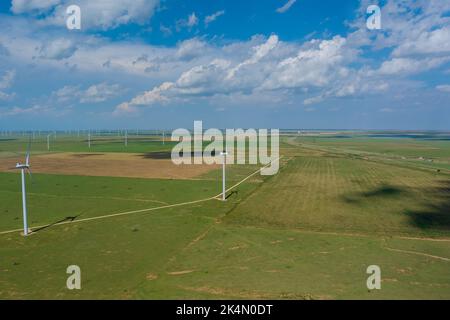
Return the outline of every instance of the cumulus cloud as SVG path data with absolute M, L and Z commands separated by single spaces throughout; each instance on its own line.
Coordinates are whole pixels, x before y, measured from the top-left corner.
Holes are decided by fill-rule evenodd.
M 11 11 L 16 14 L 27 13 L 40 13 L 49 11 L 52 8 L 62 3 L 62 0 L 12 0 L 11 7 Z
M 207 45 L 206 43 L 197 38 L 193 38 L 191 39 L 185 40 L 178 44 L 178 46 L 177 50 L 175 54 L 175 58 L 184 61 L 188 60 L 192 60 L 194 58 L 205 54 L 205 50 L 208 50 Z
M 0 117 L 16 116 L 21 115 L 36 115 L 40 114 L 47 113 L 50 111 L 55 111 L 51 108 L 47 106 L 37 105 L 32 105 L 34 106 L 26 107 L 17 107 L 17 106 L 9 108 L 0 109 Z
M 110 85 L 106 83 L 100 83 L 90 86 L 84 90 L 79 87 L 81 86 L 66 86 L 54 92 L 53 95 L 57 100 L 59 102 L 68 102 L 76 100 L 82 103 L 97 103 L 106 101 L 119 95 L 123 93 L 123 90 L 120 85 L 116 84 Z
M 60 38 L 43 44 L 38 48 L 38 57 L 45 59 L 50 59 L 59 60 L 66 59 L 70 57 L 77 51 L 77 47 L 73 41 L 64 38 Z
M 394 58 L 390 60 L 382 62 L 381 67 L 375 72 L 382 75 L 398 75 L 402 76 L 407 75 L 418 73 L 432 69 L 438 67 L 446 62 L 450 61 L 450 57 L 445 57 L 441 58 L 426 58 L 422 59 L 400 58 Z
M 265 57 L 268 53 L 276 47 L 279 41 L 278 36 L 276 35 L 271 35 L 269 38 L 265 43 L 260 45 L 253 48 L 254 52 L 252 56 L 248 59 L 238 64 L 238 65 L 231 69 L 227 76 L 227 79 L 230 79 L 235 76 L 236 73 L 241 69 L 246 66 L 258 63 L 261 59 Z
M 57 25 L 65 28 L 66 10 L 69 5 L 77 5 L 81 7 L 82 23 L 82 29 L 98 29 L 103 30 L 112 29 L 124 24 L 134 23 L 142 25 L 147 24 L 150 20 L 159 4 L 159 0 L 123 0 L 119 1 L 113 0 L 97 0 L 93 1 L 89 0 L 13 0 L 11 10 L 14 14 L 21 14 L 42 15 L 46 24 Z
M 305 85 L 322 86 L 328 83 L 339 69 L 338 66 L 344 58 L 344 52 L 343 50 L 346 40 L 339 35 L 330 40 L 319 41 L 313 40 L 311 44 L 313 48 L 304 50 L 300 50 L 297 56 L 287 58 L 281 61 L 276 67 L 274 71 L 265 82 L 263 87 L 269 89 L 275 89 L 283 87 L 290 88 L 297 87 Z
M 145 106 L 180 104 L 198 102 L 214 104 L 218 100 L 221 107 L 231 101 L 237 105 L 248 103 L 263 105 L 271 103 L 283 106 L 284 102 L 309 105 L 321 103 L 331 99 L 346 99 L 395 90 L 401 81 L 406 96 L 408 88 L 416 88 L 428 80 L 412 76 L 438 68 L 449 69 L 450 53 L 447 40 L 450 18 L 442 12 L 450 12 L 449 2 L 430 0 L 387 0 L 382 7 L 383 19 L 381 32 L 369 32 L 365 26 L 365 10 L 370 1 L 361 0 L 360 15 L 351 23 L 347 34 L 320 36 L 316 34 L 307 40 L 284 42 L 276 34 L 269 37 L 257 35 L 248 40 L 232 41 L 208 41 L 206 37 L 195 37 L 170 46 L 155 46 L 145 43 L 117 40 L 111 41 L 97 34 L 70 33 L 64 39 L 56 33 L 46 33 L 38 27 L 39 21 L 30 28 L 33 32 L 14 33 L 0 33 L 0 42 L 8 46 L 7 51 L 16 53 L 10 57 L 0 55 L 0 59 L 17 61 L 21 64 L 38 65 L 42 68 L 62 68 L 66 72 L 68 66 L 77 65 L 78 75 L 98 76 L 109 80 L 111 75 L 123 77 L 127 83 L 140 83 L 132 88 L 134 96 L 115 108 L 115 114 L 132 113 Z M 113 93 L 118 88 L 89 87 L 85 83 L 79 86 L 62 88 L 58 99 L 74 97 L 79 103 L 105 101 L 111 96 L 107 94 L 102 96 L 99 92 Z M 27 15 L 39 10 L 49 24 L 52 17 L 56 19 L 59 4 L 49 4 L 47 12 L 42 2 L 22 2 L 22 10 L 17 0 L 17 11 Z M 102 20 L 102 14 L 94 25 L 98 28 L 110 28 L 122 24 L 138 22 L 137 14 L 128 15 L 128 8 L 113 16 L 129 15 L 110 24 Z M 199 17 L 193 12 L 170 30 L 161 29 L 162 33 L 182 28 L 192 28 L 199 24 Z M 203 19 L 205 26 L 223 14 L 219 11 Z M 117 1 L 111 1 L 111 6 L 123 6 Z M 0 27 L 8 24 L 0 20 Z M 28 16 L 22 20 L 29 24 Z M 9 24 L 14 29 L 19 24 Z M 30 59 L 31 55 L 41 59 Z
M 394 50 L 393 55 L 396 56 L 402 56 L 416 54 L 444 53 L 450 53 L 450 27 L 443 27 L 443 28 L 431 31 L 425 31 L 421 33 L 416 37 L 407 39 L 403 42 Z
M 82 103 L 87 103 L 91 102 L 96 103 L 106 101 L 121 94 L 123 91 L 121 87 L 117 84 L 109 85 L 106 83 L 102 83 L 90 86 L 87 90 L 83 92 L 80 101 Z
M 367 45 L 373 48 L 379 49 L 386 48 L 393 49 L 393 56 L 400 57 L 421 54 L 436 54 L 445 52 L 449 52 L 449 28 L 450 18 L 445 13 L 450 11 L 450 2 L 437 0 L 418 0 L 414 1 L 408 0 L 389 0 L 381 7 L 382 13 L 382 28 L 380 32 L 374 33 L 365 28 L 366 7 L 372 2 L 368 0 L 361 0 L 359 9 L 357 10 L 358 16 L 350 25 L 355 31 L 349 37 L 349 41 L 356 45 Z
M 187 96 L 193 96 L 223 94 L 245 89 L 245 84 L 242 78 L 246 76 L 244 72 L 241 78 L 236 77 L 237 72 L 246 66 L 250 66 L 256 64 L 266 56 L 278 45 L 278 36 L 272 35 L 263 43 L 253 47 L 251 56 L 243 61 L 233 65 L 232 60 L 220 59 L 217 58 L 208 63 L 196 66 L 182 73 L 176 81 L 172 82 L 165 82 L 142 94 L 137 96 L 129 102 L 123 103 L 116 108 L 116 113 L 131 111 L 136 111 L 136 106 L 148 106 L 160 103 L 167 103 L 173 98 Z M 250 84 L 250 88 L 255 84 Z

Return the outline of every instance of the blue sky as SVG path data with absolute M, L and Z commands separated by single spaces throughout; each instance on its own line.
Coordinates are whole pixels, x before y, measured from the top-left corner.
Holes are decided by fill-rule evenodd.
M 450 2 L 438 0 L 333 1 L 293 0 L 213 0 L 176 1 L 172 0 L 13 0 L 0 2 L 0 130 L 27 129 L 146 128 L 192 127 L 194 120 L 203 120 L 204 127 L 325 128 L 367 129 L 417 129 L 450 130 Z M 72 4 L 80 5 L 82 30 L 66 29 L 66 8 Z M 370 30 L 366 28 L 367 8 L 371 3 L 381 6 L 381 30 Z

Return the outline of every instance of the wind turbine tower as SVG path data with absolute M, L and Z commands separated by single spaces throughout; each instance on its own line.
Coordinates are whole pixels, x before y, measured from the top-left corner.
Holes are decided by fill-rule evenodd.
M 228 152 L 224 151 L 219 154 L 223 157 L 222 165 L 223 163 L 223 178 L 222 185 L 223 189 L 222 196 L 222 201 L 226 201 L 226 165 L 226 157 L 228 154 Z
M 31 175 L 30 165 L 29 162 L 30 155 L 30 151 L 29 148 L 26 155 L 25 164 L 17 163 L 15 169 L 19 169 L 21 170 L 21 174 L 22 196 L 23 218 L 23 235 L 26 236 L 30 233 L 29 232 L 27 220 L 27 213 L 26 194 L 25 175 L 25 171 L 27 171 Z
M 48 134 L 47 137 L 47 150 L 50 151 L 50 138 L 51 134 Z

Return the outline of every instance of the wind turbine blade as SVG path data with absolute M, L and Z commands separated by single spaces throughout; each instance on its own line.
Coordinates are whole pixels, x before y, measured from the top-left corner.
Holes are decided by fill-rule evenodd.
M 30 152 L 31 148 L 31 136 L 29 139 L 29 142 L 26 155 L 26 160 L 25 162 L 28 167 L 29 165 Z

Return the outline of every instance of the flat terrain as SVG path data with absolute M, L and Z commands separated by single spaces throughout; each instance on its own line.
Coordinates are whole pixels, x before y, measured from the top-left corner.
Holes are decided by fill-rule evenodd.
M 433 141 L 405 138 L 372 138 L 357 136 L 339 138 L 337 133 L 330 136 L 283 136 L 280 172 L 272 177 L 253 176 L 229 192 L 226 203 L 210 198 L 219 194 L 221 189 L 221 168 L 212 168 L 199 172 L 190 180 L 185 177 L 173 179 L 144 179 L 74 174 L 35 174 L 28 195 L 31 226 L 43 226 L 28 238 L 20 237 L 19 232 L 1 233 L 21 227 L 20 182 L 18 173 L 0 172 L 0 298 L 68 298 L 159 299 L 163 298 L 252 299 L 450 299 L 450 177 L 448 173 L 450 141 L 443 140 Z M 144 158 L 145 153 L 167 151 L 166 147 L 145 149 L 145 143 L 125 153 L 102 143 L 113 151 L 90 151 L 102 154 L 98 160 L 123 157 L 124 161 L 148 161 L 152 166 L 162 160 Z M 93 159 L 68 143 L 60 152 L 32 157 L 33 170 L 35 158 Z M 82 290 L 70 291 L 65 288 L 67 265 L 78 264 L 82 271 Z M 382 289 L 369 291 L 366 286 L 366 267 L 379 264 L 382 272 Z M 229 166 L 229 187 L 256 171 L 256 166 Z M 20 141 L 0 142 L 3 157 L 11 157 L 10 152 L 17 152 Z M 165 206 L 182 203 L 176 207 Z
M 169 159 L 155 159 L 149 158 L 146 154 L 134 153 L 77 153 L 61 152 L 63 153 L 40 154 L 33 157 L 33 167 L 32 169 L 34 173 L 47 173 L 71 175 L 94 176 L 129 177 L 142 178 L 175 179 L 193 179 L 218 167 L 217 166 L 205 165 L 176 165 Z M 16 162 L 23 161 L 23 156 L 16 155 L 14 156 L 4 157 L 0 165 L 0 172 L 12 172 Z

